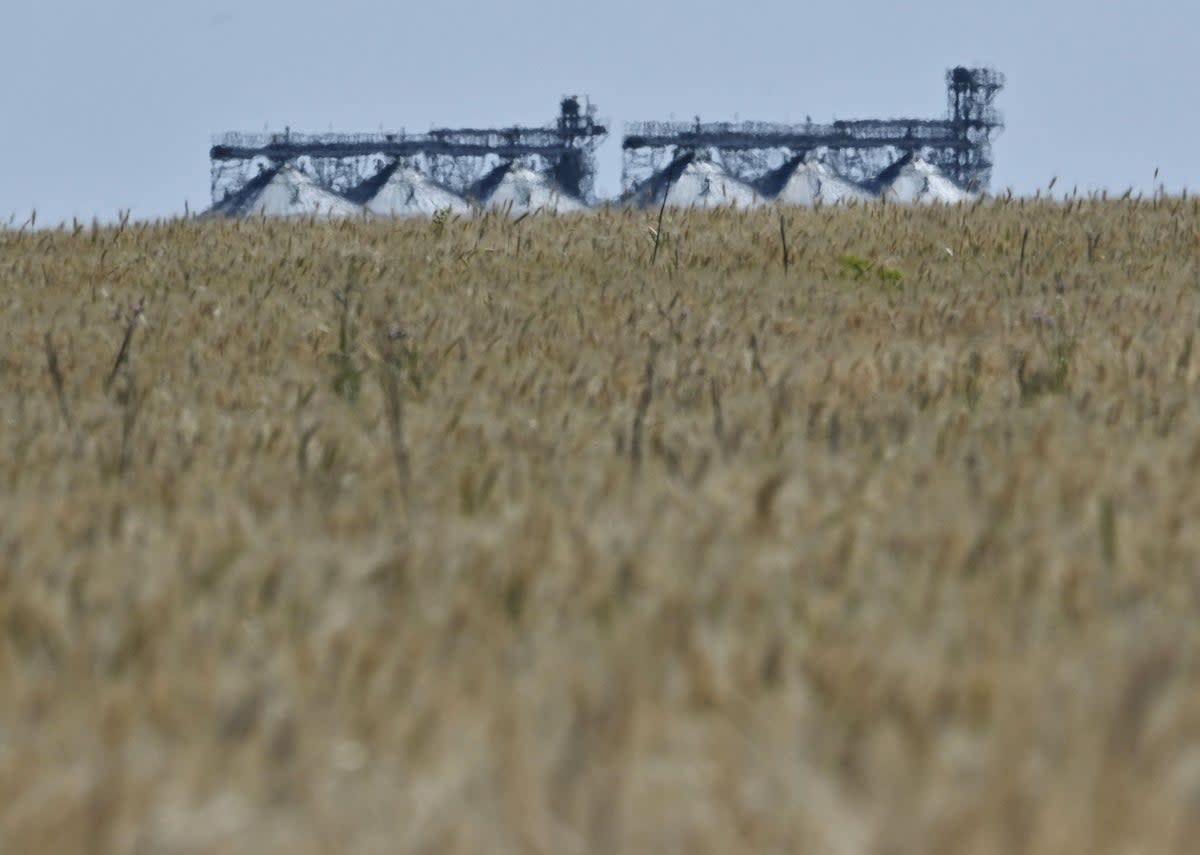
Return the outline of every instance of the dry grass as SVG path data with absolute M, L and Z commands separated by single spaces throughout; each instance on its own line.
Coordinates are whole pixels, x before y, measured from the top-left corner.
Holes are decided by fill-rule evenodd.
M 1200 361 L 1192 347 L 1200 311 L 1200 209 L 1192 200 L 1118 201 L 788 212 L 786 275 L 777 214 L 667 212 L 660 241 L 653 211 L 566 218 L 351 224 L 184 223 L 0 236 L 0 852 L 596 852 L 1045 853 L 1190 852 L 1200 828 L 1200 490 Z

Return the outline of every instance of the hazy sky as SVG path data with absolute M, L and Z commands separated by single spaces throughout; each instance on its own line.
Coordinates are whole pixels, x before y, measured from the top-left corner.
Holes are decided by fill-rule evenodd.
M 409 4 L 400 0 L 212 0 L 202 3 L 155 0 L 5 0 L 0 25 L 0 58 L 7 84 L 0 89 L 0 215 L 24 218 L 36 206 L 40 223 L 130 210 L 139 219 L 205 207 L 209 200 L 208 150 L 213 133 L 228 129 L 367 130 L 472 125 L 540 124 L 552 120 L 562 93 L 588 93 L 613 130 L 602 150 L 597 189 L 608 194 L 618 190 L 621 122 L 659 117 L 786 120 L 944 115 L 944 70 L 955 64 L 993 64 L 1008 76 L 997 103 L 1009 126 L 996 143 L 993 187 L 1031 193 L 1058 175 L 1058 188 L 1152 189 L 1155 167 L 1169 190 L 1200 187 L 1200 64 L 1194 39 L 1200 31 L 1200 7 L 1182 0 L 1047 0 L 802 3 L 615 0 L 587 3 L 553 0 Z

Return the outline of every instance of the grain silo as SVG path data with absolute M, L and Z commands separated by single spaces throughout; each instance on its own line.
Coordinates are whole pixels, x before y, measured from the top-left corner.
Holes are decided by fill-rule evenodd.
M 382 216 L 427 216 L 447 209 L 454 213 L 469 213 L 472 207 L 461 197 L 439 184 L 423 173 L 398 158 L 384 167 L 381 171 L 347 193 L 348 199 L 361 205 L 371 213 Z
M 642 207 L 657 207 L 664 204 L 671 207 L 700 208 L 726 207 L 749 208 L 761 206 L 764 202 L 762 196 L 750 185 L 731 176 L 705 155 L 692 151 L 686 151 L 678 156 L 667 166 L 634 188 L 625 198 L 626 203 Z
M 963 189 L 948 177 L 936 166 L 914 153 L 908 153 L 879 174 L 875 183 L 879 196 L 884 200 L 905 203 L 933 203 L 954 204 L 972 200 L 975 195 Z
M 947 111 L 943 118 L 839 119 L 822 123 L 807 116 L 805 122 L 729 121 L 646 121 L 627 124 L 622 143 L 622 185 L 627 196 L 642 187 L 682 152 L 697 152 L 712 160 L 726 175 L 754 185 L 795 158 L 820 151 L 822 162 L 838 177 L 863 185 L 872 185 L 880 174 L 905 154 L 913 151 L 959 188 L 975 192 L 986 192 L 992 173 L 992 141 L 1004 126 L 994 102 L 1004 85 L 1004 76 L 991 68 L 959 67 L 946 71 Z M 941 188 L 935 185 L 926 195 L 939 196 Z
M 813 154 L 809 153 L 791 159 L 778 169 L 766 175 L 758 184 L 760 191 L 766 196 L 781 204 L 809 206 L 820 204 L 841 204 L 875 199 L 875 195 L 865 188 L 836 174 L 832 169 Z
M 543 210 L 556 213 L 568 213 L 585 210 L 587 206 L 580 200 L 570 195 L 551 178 L 535 171 L 519 161 L 511 161 L 499 165 L 471 188 L 465 195 L 485 208 L 521 213 Z
M 265 170 L 234 193 L 215 204 L 209 213 L 216 216 L 239 217 L 263 216 L 285 218 L 317 217 L 338 218 L 361 216 L 363 209 L 343 197 L 321 187 L 311 178 L 290 163 Z

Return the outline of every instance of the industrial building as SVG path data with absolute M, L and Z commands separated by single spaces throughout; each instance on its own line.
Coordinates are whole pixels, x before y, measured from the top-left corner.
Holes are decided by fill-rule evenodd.
M 793 125 L 765 122 L 639 122 L 627 126 L 622 141 L 622 205 L 753 208 L 768 203 L 791 205 L 852 204 L 880 198 L 901 203 L 957 203 L 987 192 L 993 164 L 990 144 L 1004 126 L 993 102 L 1005 83 L 1002 75 L 993 69 L 956 67 L 946 73 L 947 115 L 940 119 L 862 119 Z M 591 104 L 575 95 L 561 99 L 558 119 L 543 127 L 436 129 L 425 133 L 329 134 L 225 134 L 211 147 L 213 215 L 346 216 L 358 213 L 380 216 L 426 216 L 442 210 L 463 213 L 482 208 L 513 213 L 582 211 L 600 202 L 595 195 L 596 149 L 609 133 Z

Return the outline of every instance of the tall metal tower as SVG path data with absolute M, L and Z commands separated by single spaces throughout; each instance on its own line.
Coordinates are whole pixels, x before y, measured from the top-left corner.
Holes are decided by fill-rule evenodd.
M 940 164 L 959 184 L 968 189 L 986 189 L 990 181 L 992 165 L 991 150 L 991 138 L 1003 128 L 1003 119 L 994 106 L 994 100 L 1004 85 L 1004 76 L 994 69 L 956 67 L 946 72 L 948 112 L 949 119 L 954 129 L 957 144 L 953 151 L 954 166 Z
M 494 129 L 437 129 L 421 134 L 393 133 L 361 134 L 297 134 L 286 128 L 283 133 L 265 134 L 226 133 L 217 138 L 210 151 L 213 204 L 238 191 L 265 169 L 291 161 L 329 189 L 344 193 L 371 177 L 395 159 L 408 160 L 443 185 L 462 193 L 498 163 L 519 159 L 531 162 L 536 168 L 551 173 L 566 192 L 588 200 L 594 192 L 595 150 L 607 134 L 607 128 L 597 120 L 594 106 L 576 96 L 563 97 L 557 122 L 545 127 L 517 127 Z

